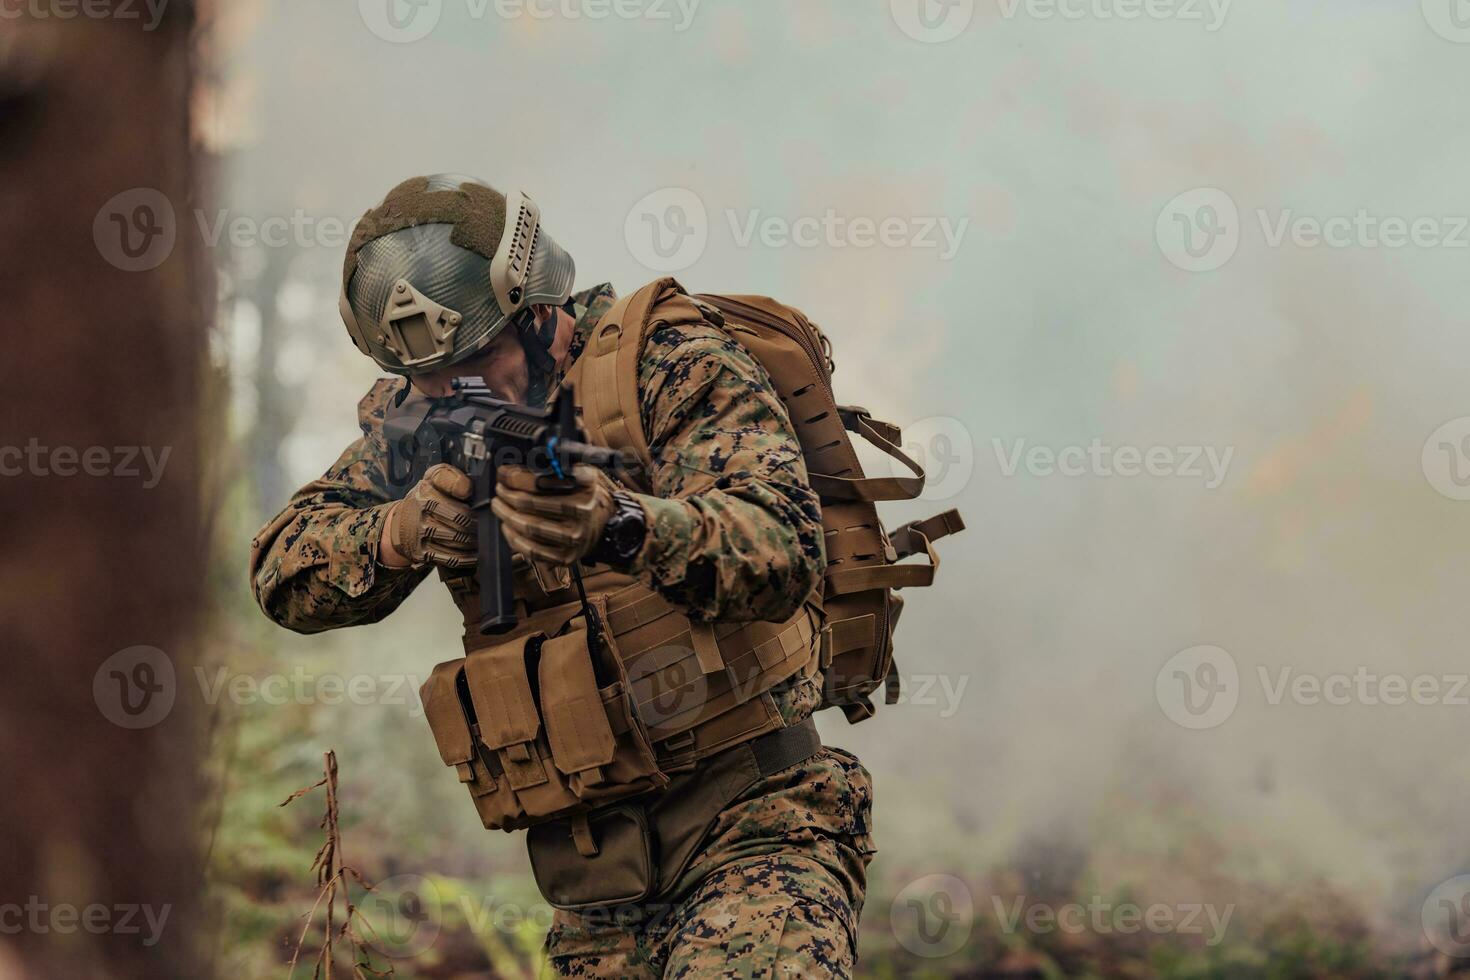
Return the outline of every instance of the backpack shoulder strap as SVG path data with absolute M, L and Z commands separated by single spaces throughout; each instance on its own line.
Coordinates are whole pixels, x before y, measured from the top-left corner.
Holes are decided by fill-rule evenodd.
M 581 422 L 590 441 L 635 457 L 647 471 L 653 462 L 642 423 L 640 394 L 638 385 L 639 363 L 653 324 L 700 321 L 704 316 L 675 279 L 666 277 L 648 284 L 617 301 L 597 323 L 580 358 L 571 366 L 567 376 L 582 412 Z

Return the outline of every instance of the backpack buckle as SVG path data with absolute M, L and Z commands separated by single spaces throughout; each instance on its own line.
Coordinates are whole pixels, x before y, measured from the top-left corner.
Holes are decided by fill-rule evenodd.
M 695 296 L 691 296 L 690 299 L 701 312 L 706 320 L 718 327 L 724 327 L 726 320 L 723 312 L 713 305 Z

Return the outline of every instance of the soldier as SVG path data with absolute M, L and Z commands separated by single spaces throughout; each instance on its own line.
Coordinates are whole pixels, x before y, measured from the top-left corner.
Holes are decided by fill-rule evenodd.
M 849 976 L 870 855 L 870 777 L 854 756 L 819 744 L 809 717 L 821 702 L 822 676 L 806 607 L 824 571 L 822 516 L 788 412 L 759 363 L 667 281 L 650 302 L 694 315 L 661 315 L 636 359 L 636 406 L 653 462 L 636 489 L 579 466 L 574 493 L 543 493 L 525 468 L 501 466 L 493 509 L 518 560 L 517 597 L 543 610 L 566 598 L 558 572 L 579 562 L 684 617 L 685 637 L 709 636 L 726 664 L 746 656 L 735 624 L 782 624 L 782 662 L 759 676 L 779 679 L 751 699 L 712 699 L 695 713 L 700 723 L 655 745 L 660 772 L 631 800 L 647 830 L 625 860 L 595 808 L 560 825 L 539 822 L 571 811 L 537 813 L 519 766 L 558 756 L 536 779 L 563 780 L 559 744 L 509 756 L 516 745 L 462 759 L 440 746 L 482 806 L 497 799 L 518 809 L 486 826 L 531 827 L 532 864 L 557 911 L 545 945 L 550 961 L 560 975 L 596 977 Z M 573 373 L 617 298 L 608 284 L 572 293 L 573 262 L 539 225 L 539 212 L 523 194 L 506 196 L 471 178 L 441 175 L 404 181 L 358 224 L 349 248 L 343 288 L 343 316 L 357 346 L 397 378 L 377 382 L 358 406 L 362 434 L 321 478 L 302 488 L 253 540 L 251 579 L 258 604 L 277 624 L 306 633 L 379 621 L 436 568 L 465 610 L 473 610 L 475 549 L 467 475 L 441 463 L 406 494 L 394 493 L 388 473 L 383 418 L 404 399 L 447 395 L 453 378 L 478 375 L 499 398 L 541 405 Z M 659 867 L 633 901 L 596 892 L 602 873 L 577 874 L 570 898 L 554 870 L 583 860 L 635 864 L 640 844 Z M 599 603 L 630 594 L 598 586 L 595 574 L 587 583 Z M 486 639 L 467 626 L 466 651 L 483 651 Z M 722 725 L 735 733 L 717 742 L 707 733 Z M 607 792 L 608 770 L 590 767 Z M 755 651 L 766 668 L 770 644 Z

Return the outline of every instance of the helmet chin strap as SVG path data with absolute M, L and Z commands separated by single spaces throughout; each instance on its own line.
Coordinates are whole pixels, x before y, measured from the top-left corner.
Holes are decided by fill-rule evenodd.
M 553 312 L 542 325 L 537 326 L 534 322 L 520 329 L 519 335 L 527 360 L 529 383 L 527 398 L 529 405 L 543 405 L 548 397 L 556 364 L 550 349 L 555 341 L 559 318 L 556 312 L 557 308 L 553 307 Z

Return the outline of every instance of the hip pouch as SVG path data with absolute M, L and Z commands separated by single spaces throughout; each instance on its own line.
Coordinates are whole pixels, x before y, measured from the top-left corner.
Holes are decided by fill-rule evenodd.
M 799 725 L 774 731 L 709 758 L 692 771 L 676 776 L 666 792 L 537 825 L 528 834 L 528 850 L 538 888 L 552 907 L 576 913 L 649 902 L 669 894 L 684 875 L 723 811 L 760 779 L 809 759 L 821 749 L 821 740 L 810 717 Z

